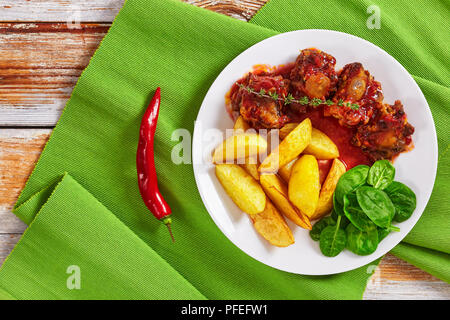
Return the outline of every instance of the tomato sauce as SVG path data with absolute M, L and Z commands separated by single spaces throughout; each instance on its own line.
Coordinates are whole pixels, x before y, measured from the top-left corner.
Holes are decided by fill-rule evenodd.
M 278 66 L 273 72 L 273 75 L 278 76 L 276 75 L 281 75 L 283 78 L 288 79 L 289 79 L 290 74 L 295 65 L 295 63 L 293 62 L 287 64 Z
M 319 181 L 321 185 L 322 185 L 326 178 L 331 167 L 333 160 L 317 160 L 319 169 Z
M 365 153 L 358 147 L 352 145 L 351 140 L 354 135 L 354 130 L 350 128 L 342 126 L 339 124 L 338 120 L 332 117 L 325 117 L 323 114 L 323 107 L 318 107 L 313 110 L 303 114 L 289 114 L 293 122 L 300 122 L 308 117 L 311 121 L 313 127 L 323 132 L 335 143 L 338 148 L 340 155 L 339 159 L 344 163 L 348 170 L 360 164 L 371 165 L 373 163 Z M 322 164 L 322 167 L 326 167 L 326 164 Z M 319 169 L 321 166 L 320 161 L 319 163 Z M 331 167 L 331 164 L 327 165 Z

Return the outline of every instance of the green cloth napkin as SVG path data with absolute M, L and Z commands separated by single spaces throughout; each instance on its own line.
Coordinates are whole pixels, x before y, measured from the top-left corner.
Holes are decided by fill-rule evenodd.
M 232 244 L 215 225 L 203 205 L 196 189 L 191 165 L 174 165 L 171 161 L 171 149 L 179 142 L 170 140 L 173 129 L 186 128 L 192 133 L 195 118 L 206 91 L 223 68 L 236 56 L 250 46 L 279 32 L 315 27 L 340 30 L 361 36 L 384 48 L 420 78 L 416 78 L 430 103 L 438 128 L 440 151 L 439 177 L 429 207 L 414 230 L 405 240 L 409 243 L 395 248 L 397 254 L 449 282 L 448 202 L 448 158 L 443 152 L 449 146 L 445 131 L 448 127 L 446 107 L 448 89 L 445 60 L 449 56 L 442 41 L 445 36 L 445 22 L 429 19 L 437 14 L 448 15 L 448 8 L 431 2 L 420 20 L 429 32 L 417 32 L 411 19 L 405 19 L 399 32 L 398 7 L 387 1 L 379 1 L 383 16 L 382 30 L 369 30 L 365 28 L 367 2 L 353 0 L 345 3 L 271 0 L 249 24 L 173 0 L 128 0 L 77 84 L 61 118 L 16 205 L 15 213 L 30 226 L 0 271 L 0 298 L 13 299 L 263 299 L 361 299 L 371 268 L 367 266 L 341 274 L 317 277 L 295 275 L 270 268 L 249 257 Z M 166 228 L 149 213 L 140 198 L 136 178 L 135 159 L 140 119 L 156 86 L 161 86 L 163 97 L 156 137 L 155 152 L 160 189 L 174 211 L 173 231 L 177 241 L 171 244 Z M 80 289 L 70 289 L 71 272 L 74 265 L 80 272 Z M 416 1 L 414 7 L 403 4 L 401 12 L 412 12 L 418 8 Z M 404 45 L 397 48 L 387 48 L 394 43 Z M 362 24 L 360 30 L 354 24 Z
M 65 174 L 37 215 L 1 271 L 0 298 L 3 291 L 15 298 L 52 299 L 68 298 L 75 299 L 127 299 L 164 298 L 161 294 L 180 299 L 205 299 L 202 294 L 171 267 L 169 263 L 162 258 L 135 234 L 93 196 L 69 175 Z M 69 288 L 75 284 L 73 266 L 79 269 L 80 290 L 72 289 L 68 295 Z M 27 201 L 20 210 L 32 210 L 26 207 L 32 203 Z

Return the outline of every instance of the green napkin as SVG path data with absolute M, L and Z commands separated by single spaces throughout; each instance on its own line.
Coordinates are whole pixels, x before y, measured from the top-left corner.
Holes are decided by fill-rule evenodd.
M 250 258 L 231 243 L 214 224 L 204 207 L 196 189 L 191 165 L 173 165 L 170 153 L 177 141 L 170 140 L 174 129 L 185 128 L 192 132 L 196 114 L 206 92 L 220 71 L 237 55 L 250 46 L 281 31 L 306 28 L 311 21 L 323 22 L 322 28 L 337 29 L 356 34 L 355 30 L 345 30 L 344 25 L 352 26 L 359 14 L 365 19 L 365 2 L 348 1 L 350 8 L 333 10 L 332 1 L 316 2 L 314 8 L 306 1 L 271 0 L 249 24 L 173 0 L 129 0 L 124 7 L 78 82 L 62 116 L 16 205 L 15 213 L 30 226 L 0 271 L 0 298 L 23 299 L 116 299 L 125 298 L 142 299 L 356 299 L 361 298 L 372 268 L 366 267 L 336 275 L 316 277 L 295 275 L 270 268 Z M 136 178 L 135 159 L 140 119 L 156 86 L 161 86 L 163 95 L 155 145 L 156 163 L 161 190 L 174 212 L 173 230 L 177 241 L 171 244 L 166 228 L 150 214 L 140 199 Z M 408 237 L 409 245 L 397 247 L 400 255 L 448 281 L 450 277 L 448 254 L 433 254 L 432 250 L 448 252 L 448 220 L 440 220 L 448 208 L 447 189 L 444 178 L 436 183 L 434 198 L 419 224 L 417 234 Z M 436 67 L 426 68 L 430 75 L 415 73 L 422 77 L 420 83 L 433 110 L 440 137 L 440 152 L 448 147 L 445 103 L 448 99 L 445 72 Z M 443 62 L 448 52 L 436 45 L 428 55 L 428 45 L 422 49 L 423 38 L 412 31 L 410 36 L 422 54 L 416 58 L 428 64 Z M 357 34 L 383 47 L 377 40 L 396 35 L 396 31 L 386 26 L 387 30 L 359 30 L 368 34 Z M 70 289 L 71 269 L 79 268 L 80 289 Z M 441 155 L 439 172 L 448 172 L 448 159 Z M 386 16 L 396 9 L 390 4 L 386 8 Z M 369 37 L 371 32 L 384 32 L 373 39 Z M 333 18 L 335 27 L 328 26 L 327 18 Z M 396 52 L 385 48 L 403 63 Z
M 65 174 L 52 194 L 45 203 L 2 269 L 1 276 L 0 298 L 3 291 L 10 296 L 19 298 L 48 299 L 68 298 L 75 299 L 144 299 L 148 298 L 160 299 L 166 296 L 181 299 L 204 299 L 204 296 L 178 273 L 162 258 L 70 176 L 70 175 Z M 31 202 L 26 202 L 20 210 L 30 210 Z M 78 275 L 80 291 L 74 288 L 77 284 Z

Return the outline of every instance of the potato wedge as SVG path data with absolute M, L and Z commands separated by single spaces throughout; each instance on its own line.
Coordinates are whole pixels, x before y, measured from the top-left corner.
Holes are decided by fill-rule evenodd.
M 234 126 L 234 130 L 243 130 L 244 132 L 250 129 L 250 125 L 244 120 L 242 116 L 239 116 L 235 122 Z
M 279 137 L 281 140 L 285 139 L 286 136 L 300 124 L 298 123 L 289 123 L 283 126 L 283 127 L 279 129 Z
M 234 160 L 247 158 L 256 156 L 261 153 L 266 152 L 267 148 L 267 142 L 264 138 L 257 134 L 251 133 L 240 133 L 232 136 L 228 138 L 219 145 L 215 150 L 213 154 L 213 163 L 232 163 Z
M 324 160 L 334 159 L 339 157 L 339 151 L 337 147 L 333 141 L 324 133 L 316 128 L 312 128 L 311 135 L 311 140 L 309 145 L 305 149 L 302 153 L 314 155 L 317 159 Z M 288 123 L 280 129 L 279 134 L 280 139 L 283 139 L 296 127 L 297 123 Z
M 324 160 L 334 159 L 339 157 L 339 150 L 335 144 L 326 134 L 321 131 L 317 129 L 313 128 L 311 135 L 311 142 L 302 153 L 314 155 L 317 159 Z
M 272 152 L 269 155 L 262 163 L 259 168 L 260 173 L 276 173 L 280 167 L 282 167 L 294 159 L 310 144 L 312 127 L 310 119 L 307 118 L 288 134 L 285 139 L 281 141 L 277 148 Z
M 259 180 L 259 176 L 257 159 L 253 158 L 245 158 L 245 163 L 240 165 L 254 178 L 254 179 Z M 244 120 L 242 116 L 239 116 L 236 121 L 234 125 L 234 130 L 242 132 L 244 132 L 250 129 L 250 125 Z
M 224 188 L 226 192 L 240 209 L 248 214 L 256 214 L 262 212 L 266 206 L 266 196 L 260 184 L 247 173 L 243 168 L 238 165 L 232 164 L 220 164 L 215 166 L 215 172 L 218 179 Z
M 333 207 L 333 195 L 338 181 L 342 175 L 346 172 L 346 168 L 344 164 L 338 159 L 334 159 L 334 160 L 327 176 L 323 184 L 321 189 L 317 206 L 316 210 L 313 216 L 309 217 L 312 219 L 318 219 L 329 213 Z
M 287 184 L 289 181 L 293 165 L 297 160 L 299 158 L 296 158 L 284 166 L 279 169 L 278 173 L 283 179 Z
M 319 198 L 320 189 L 319 174 L 319 169 L 317 161 L 315 157 L 311 155 L 304 155 L 297 160 L 292 169 L 291 176 L 289 181 L 288 192 L 289 200 L 304 214 L 310 218 L 313 216 L 316 210 Z
M 266 194 L 273 202 L 276 207 L 280 210 L 283 215 L 292 221 L 299 226 L 306 229 L 311 230 L 312 226 L 308 217 L 301 213 L 296 207 L 292 205 L 288 198 L 288 187 L 277 175 L 271 174 L 260 175 L 260 182 L 262 187 Z
M 260 175 L 258 169 L 258 164 L 251 162 L 247 159 L 245 159 L 245 164 L 241 164 L 241 168 L 242 167 L 256 180 L 260 180 Z
M 273 245 L 280 247 L 287 247 L 295 242 L 292 232 L 286 222 L 282 216 L 271 202 L 267 200 L 265 208 L 263 212 L 249 216 L 253 223 L 254 227 L 258 233 L 270 243 Z

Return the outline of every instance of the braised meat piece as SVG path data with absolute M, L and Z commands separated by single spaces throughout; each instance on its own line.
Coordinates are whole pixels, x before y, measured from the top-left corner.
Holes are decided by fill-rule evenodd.
M 414 128 L 408 121 L 401 102 L 397 100 L 394 105 L 382 104 L 382 107 L 376 110 L 374 118 L 366 125 L 359 126 L 352 142 L 356 146 L 361 147 L 363 151 L 367 152 L 374 161 L 382 159 L 392 159 L 402 152 L 412 149 L 412 140 L 411 136 L 414 132 Z
M 269 129 L 282 127 L 290 119 L 283 113 L 284 105 L 284 100 L 288 93 L 289 85 L 289 80 L 285 79 L 281 76 L 273 76 L 265 74 L 257 75 L 251 73 L 239 83 L 243 86 L 233 92 L 231 96 L 231 105 L 234 110 L 239 110 L 240 115 L 255 129 L 265 128 Z M 248 90 L 250 87 L 251 91 Z
M 302 50 L 299 56 L 297 57 L 295 65 L 290 74 L 291 84 L 291 93 L 295 99 L 300 99 L 306 95 L 309 99 L 317 98 L 320 99 L 326 99 L 334 93 L 337 80 L 337 75 L 335 71 L 335 67 L 336 61 L 334 57 L 324 52 L 314 48 Z M 305 107 L 300 105 L 293 104 L 294 109 L 298 111 L 305 111 Z
M 295 62 L 274 68 L 266 65 L 256 65 L 253 71 L 237 81 L 226 96 L 227 107 L 234 119 L 239 113 L 254 129 L 277 129 L 290 122 L 298 122 L 307 117 L 313 119 L 315 115 L 320 115 L 313 124 L 318 128 L 325 123 L 324 131 L 331 130 L 336 138 L 353 153 L 357 150 L 364 156 L 357 161 L 368 162 L 383 159 L 392 160 L 401 153 L 413 149 L 412 136 L 415 128 L 408 121 L 401 102 L 396 100 L 393 106 L 385 103 L 380 83 L 358 62 L 348 64 L 336 74 L 335 69 L 336 59 L 329 54 L 313 48 L 302 50 Z M 337 133 L 336 127 L 344 130 Z M 317 100 L 328 100 L 323 103 Z
M 232 87 L 229 93 L 229 103 L 231 107 L 231 111 L 235 112 L 240 113 L 240 107 L 242 99 L 242 95 L 245 91 L 244 89 L 239 86 L 248 86 L 249 81 L 251 73 L 249 73 L 244 77 L 235 82 Z
M 361 63 L 352 63 L 346 65 L 339 74 L 336 93 L 332 100 L 336 104 L 325 107 L 324 111 L 326 116 L 330 115 L 338 119 L 341 125 L 350 126 L 354 126 L 367 124 L 374 114 L 375 110 L 382 107 L 383 96 L 381 86 L 368 71 L 364 69 Z

